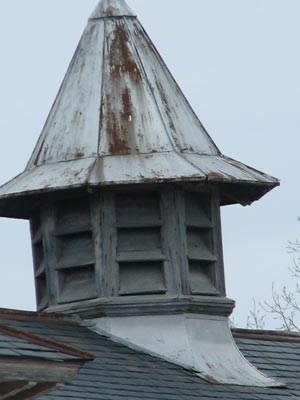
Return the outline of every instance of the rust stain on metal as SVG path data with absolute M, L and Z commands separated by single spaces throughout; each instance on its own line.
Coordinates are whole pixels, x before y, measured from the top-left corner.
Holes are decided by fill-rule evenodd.
M 131 150 L 126 137 L 122 137 L 126 131 L 122 130 L 119 121 L 116 114 L 112 109 L 111 103 L 108 98 L 106 103 L 107 107 L 106 126 L 107 132 L 109 139 L 109 151 L 111 155 L 123 155 L 130 154 Z
M 106 92 L 105 97 L 102 101 L 102 114 L 105 122 L 109 145 L 109 153 L 112 155 L 126 155 L 135 152 L 139 152 L 139 148 L 136 144 L 132 142 L 134 138 L 132 134 L 134 127 L 134 120 L 135 113 L 130 86 L 127 84 L 120 93 L 120 98 L 118 99 L 111 94 L 113 92 Z M 109 48 L 109 63 L 110 77 L 112 84 L 119 84 L 123 87 L 124 76 L 126 76 L 136 85 L 141 82 L 142 78 L 140 70 L 135 60 L 129 45 L 129 36 L 126 29 L 120 21 L 115 21 L 115 25 L 113 31 L 107 36 L 106 41 L 111 42 Z M 121 111 L 116 105 L 121 99 Z
M 114 38 L 111 45 L 109 57 L 111 76 L 112 79 L 116 79 L 120 78 L 124 74 L 128 74 L 132 80 L 137 83 L 141 81 L 142 77 L 139 69 L 133 57 L 129 48 L 129 39 L 128 34 L 123 26 L 117 23 L 114 32 Z
M 180 152 L 182 153 L 189 152 L 194 152 L 194 150 L 192 146 L 188 146 L 190 147 L 180 148 Z
M 224 180 L 224 176 L 220 173 L 214 172 L 209 172 L 207 175 L 208 180 L 214 179 L 219 180 Z
M 203 374 L 203 376 L 209 383 L 214 384 L 220 384 L 220 382 L 210 375 L 208 374 Z M 209 366 L 210 368 L 209 363 L 206 363 L 208 364 L 208 368 Z
M 122 119 L 126 121 L 131 121 L 132 117 L 133 117 L 134 111 L 130 93 L 130 90 L 127 88 L 125 88 L 122 94 L 123 111 L 121 115 Z
M 113 16 L 118 13 L 118 11 L 115 7 L 111 6 L 109 6 L 103 13 L 103 15 L 108 16 Z
M 163 182 L 164 178 L 159 175 L 156 172 L 154 177 L 145 177 L 144 175 L 140 173 L 138 176 L 142 183 L 150 184 Z
M 176 129 L 173 120 L 172 116 L 172 112 L 169 105 L 168 98 L 161 83 L 161 82 L 156 79 L 155 81 L 156 83 L 157 88 L 160 94 L 162 100 L 165 106 L 166 113 L 169 121 L 169 125 L 170 127 L 173 132 L 176 132 Z
M 82 150 L 78 149 L 76 149 L 75 154 L 75 159 L 79 159 L 84 157 L 84 152 Z
M 109 145 L 109 150 L 110 154 L 114 155 L 119 154 L 126 154 L 130 150 L 127 143 L 124 139 L 120 138 L 119 133 L 116 115 L 112 113 L 108 116 L 107 127 L 107 131 L 111 141 Z

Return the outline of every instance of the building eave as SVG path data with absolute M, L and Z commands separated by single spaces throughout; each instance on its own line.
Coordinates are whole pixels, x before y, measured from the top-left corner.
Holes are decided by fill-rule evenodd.
M 24 199 L 31 200 L 31 206 L 38 196 L 66 191 L 98 189 L 117 185 L 124 188 L 130 185 L 148 185 L 174 183 L 200 182 L 215 185 L 220 188 L 222 204 L 239 203 L 245 205 L 250 204 L 280 184 L 277 179 L 263 173 L 236 161 L 223 156 L 212 156 L 189 153 L 181 153 L 173 152 L 135 155 L 124 155 L 116 157 L 110 157 L 88 158 L 57 163 L 50 163 L 28 169 L 0 188 L 0 216 L 17 216 L 26 203 L 22 204 Z

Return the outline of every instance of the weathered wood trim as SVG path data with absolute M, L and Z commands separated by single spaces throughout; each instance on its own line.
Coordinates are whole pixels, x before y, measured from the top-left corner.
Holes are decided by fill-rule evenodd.
M 18 399 L 23 400 L 28 399 L 28 395 L 27 394 L 30 389 L 30 391 L 34 388 L 36 388 L 36 382 L 27 382 L 25 381 L 20 383 L 18 382 L 6 382 L 0 383 L 0 399 L 3 400 L 13 400 Z
M 106 281 L 105 270 L 102 262 L 103 258 L 102 237 L 102 233 L 101 226 L 102 222 L 101 217 L 102 202 L 102 198 L 98 193 L 90 197 L 90 207 L 92 227 L 94 245 L 95 263 L 95 276 L 96 288 L 98 297 L 104 297 L 104 289 L 106 285 Z
M 58 294 L 58 275 L 55 269 L 57 263 L 56 256 L 56 244 L 54 236 L 53 238 L 53 233 L 55 229 L 56 219 L 56 207 L 52 204 L 47 204 L 41 211 L 41 221 L 43 236 L 43 241 L 45 258 L 46 266 L 46 279 L 48 291 L 48 295 L 49 303 L 53 304 L 57 304 Z
M 214 251 L 217 256 L 217 259 L 215 271 L 216 282 L 219 292 L 222 296 L 226 296 L 225 280 L 224 265 L 223 251 L 222 240 L 221 219 L 220 210 L 220 199 L 219 194 L 215 191 L 211 198 L 211 205 L 212 219 L 214 227 L 213 237 L 214 245 Z
M 34 398 L 36 398 L 37 395 L 41 396 L 43 394 L 47 393 L 52 389 L 54 389 L 56 385 L 52 383 L 33 383 L 29 382 L 29 383 L 16 393 L 13 393 L 13 394 L 3 398 L 3 400 L 30 400 Z M 2 400 L 2 396 L 1 399 Z
M 164 263 L 164 267 L 166 283 L 168 293 L 181 293 L 181 283 L 180 264 L 181 260 L 180 255 L 180 249 L 178 246 L 178 224 L 174 213 L 175 207 L 175 196 L 174 191 L 167 189 L 160 192 L 161 198 L 161 213 L 162 219 L 161 236 L 163 252 L 166 256 L 166 259 Z
M 236 303 L 232 300 L 224 297 L 214 296 L 193 296 L 161 295 L 152 296 L 113 297 L 104 299 L 99 299 L 59 306 L 51 307 L 46 310 L 48 313 L 54 312 L 75 313 L 84 319 L 97 318 L 104 316 L 154 315 L 163 315 L 183 313 L 190 313 L 207 314 L 223 316 L 230 316 Z
M 36 298 L 36 306 L 39 311 L 41 309 L 41 305 L 39 304 L 38 293 L 39 287 L 37 277 L 36 275 L 39 268 L 39 266 L 37 263 L 35 251 L 35 245 L 37 242 L 36 238 L 37 238 L 36 232 L 34 232 L 34 225 L 37 218 L 40 220 L 40 210 L 36 210 L 35 214 L 31 216 L 30 223 L 31 245 L 32 256 L 34 273 L 35 294 Z M 43 242 L 42 232 L 41 221 L 40 223 L 40 227 L 39 225 L 38 231 L 40 231 L 41 238 L 42 244 Z M 47 297 L 49 301 L 48 293 Z M 46 263 L 46 260 L 43 261 Z M 44 252 L 44 247 L 43 250 Z
M 117 256 L 117 261 L 120 262 L 138 262 L 161 261 L 165 261 L 167 257 L 163 254 L 157 254 L 153 252 L 149 251 L 145 251 L 141 255 L 140 252 L 132 252 L 129 254 L 125 253 L 127 252 L 121 253 Z
M 23 359 L 11 357 L 0 357 L 0 381 L 22 380 L 28 381 L 26 380 L 41 382 L 48 382 L 63 383 L 71 381 L 75 375 L 84 364 L 82 361 L 68 361 L 60 362 L 23 358 Z
M 102 260 L 101 258 L 103 276 L 100 276 L 104 283 L 102 291 L 102 295 L 105 297 L 118 296 L 119 280 L 119 270 L 117 260 L 117 236 L 116 221 L 115 200 L 115 196 L 113 192 L 104 192 L 101 196 L 101 225 L 100 223 L 102 242 Z
M 178 237 L 177 241 L 176 246 L 179 250 L 180 268 L 182 291 L 184 295 L 190 294 L 190 278 L 188 260 L 187 232 L 186 225 L 185 199 L 184 190 L 175 190 L 175 207 L 174 214 L 177 220 L 178 228 Z
M 16 394 L 22 390 L 27 386 L 28 382 L 26 381 L 1 381 L 0 384 L 0 399 L 3 400 L 14 394 Z M 35 385 L 35 383 L 31 384 L 34 385 Z

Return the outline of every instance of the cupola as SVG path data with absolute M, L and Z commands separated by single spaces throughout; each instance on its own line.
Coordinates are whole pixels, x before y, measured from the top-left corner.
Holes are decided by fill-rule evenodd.
M 122 338 L 130 341 L 129 326 L 140 325 L 135 318 L 139 317 L 156 319 L 152 326 L 161 322 L 161 328 L 167 322 L 166 316 L 176 316 L 168 326 L 174 329 L 183 323 L 184 315 L 197 315 L 198 322 L 189 322 L 192 331 L 198 330 L 198 324 L 203 327 L 202 334 L 208 335 L 210 329 L 224 333 L 221 337 L 225 349 L 230 341 L 227 319 L 235 303 L 226 297 L 223 264 L 220 212 L 220 206 L 238 203 L 247 206 L 278 185 L 278 180 L 223 155 L 217 147 L 197 117 L 137 18 L 123 0 L 103 0 L 94 11 L 89 20 L 36 146 L 24 172 L 0 188 L 0 216 L 30 219 L 38 311 L 76 313 L 87 319 L 102 320 L 97 326 L 99 330 L 105 330 L 110 318 L 127 329 Z M 274 385 L 274 381 L 256 374 L 256 380 L 261 385 Z M 232 378 L 235 383 L 251 384 L 251 380 Z M 221 382 L 222 364 L 214 379 Z M 205 377 L 212 372 L 206 371 L 199 371 Z M 166 358 L 172 359 L 172 349 Z M 117 330 L 110 333 L 118 337 Z

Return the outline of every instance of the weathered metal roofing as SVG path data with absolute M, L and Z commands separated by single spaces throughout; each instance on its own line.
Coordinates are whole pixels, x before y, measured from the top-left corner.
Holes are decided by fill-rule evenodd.
M 96 19 L 105 17 L 122 16 L 135 16 L 135 15 L 125 2 L 122 0 L 104 0 L 98 4 L 91 16 L 90 19 Z
M 1 201 L 13 197 L 79 187 L 120 184 L 178 181 L 205 181 L 252 186 L 251 194 L 242 201 L 237 197 L 236 202 L 252 203 L 279 183 L 276 179 L 228 158 L 222 155 L 195 114 L 140 23 L 123 0 L 103 0 L 91 16 L 36 146 L 24 172 L 7 184 L 0 188 L 0 214 L 5 215 L 6 204 Z
M 89 321 L 92 330 L 97 333 L 107 335 L 117 342 L 128 345 L 132 348 L 143 351 L 191 370 L 203 379 L 211 383 L 228 384 L 242 386 L 265 387 L 281 387 L 285 385 L 278 380 L 275 380 L 262 373 L 245 359 L 237 347 L 231 333 L 227 317 L 213 316 L 186 313 L 188 314 L 148 316 L 102 317 Z

